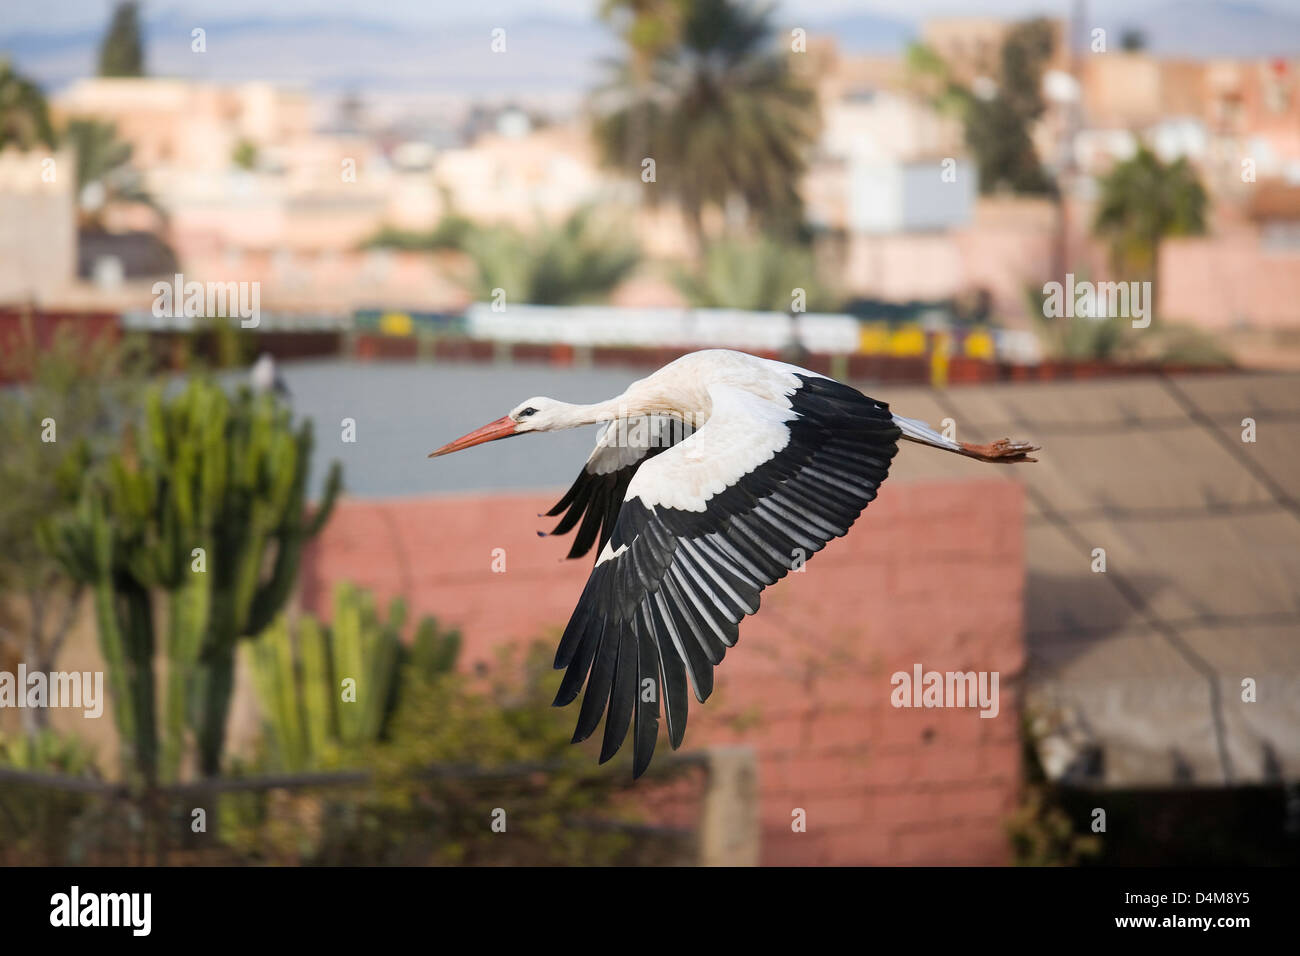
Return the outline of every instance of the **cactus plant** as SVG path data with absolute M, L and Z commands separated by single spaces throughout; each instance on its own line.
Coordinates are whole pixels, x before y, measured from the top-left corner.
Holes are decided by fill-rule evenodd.
M 126 430 L 121 448 L 103 471 L 86 476 L 78 511 L 42 527 L 42 542 L 72 576 L 93 587 L 100 639 L 114 693 L 116 720 L 132 765 L 147 782 L 178 775 L 188 730 L 193 732 L 200 772 L 210 776 L 219 770 L 234 679 L 236 643 L 261 633 L 285 606 L 296 579 L 303 546 L 327 521 L 341 484 L 338 463 L 331 467 L 321 501 L 310 516 L 304 504 L 313 437 L 309 421 L 294 430 L 289 412 L 272 398 L 241 389 L 233 398 L 209 381 L 196 379 L 171 400 L 156 389 L 148 396 L 143 426 Z M 160 767 L 153 670 L 155 634 L 150 594 L 161 590 L 167 596 L 167 685 L 163 710 L 165 739 Z
M 252 646 L 253 673 L 270 744 L 270 756 L 277 770 L 298 771 L 333 766 L 343 752 L 383 738 L 398 690 L 401 665 L 406 654 L 400 636 L 405 620 L 405 604 L 398 598 L 390 603 L 386 620 L 379 618 L 372 595 L 345 583 L 334 589 L 332 625 L 322 625 L 309 615 L 300 616 L 294 635 L 283 616 Z M 418 627 L 412 654 L 427 669 L 451 670 L 455 663 L 459 635 L 440 633 L 432 618 L 425 618 Z M 345 696 L 342 683 L 350 678 L 355 693 Z
M 67 735 L 45 728 L 34 735 L 10 738 L 0 733 L 0 766 L 29 771 L 95 778 L 99 776 L 93 748 L 78 737 Z

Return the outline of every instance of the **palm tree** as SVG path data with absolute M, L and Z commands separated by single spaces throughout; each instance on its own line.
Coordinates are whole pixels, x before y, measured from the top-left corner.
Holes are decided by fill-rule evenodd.
M 475 265 L 475 278 L 470 284 L 475 295 L 482 299 L 491 299 L 497 289 L 505 290 L 507 301 L 544 305 L 573 304 L 596 301 L 604 297 L 634 270 L 640 258 L 636 244 L 617 235 L 611 226 L 598 224 L 589 208 L 580 209 L 558 225 L 543 225 L 530 234 L 509 227 L 499 226 L 471 230 L 461 245 Z
M 787 311 L 792 308 L 794 289 L 804 289 L 804 311 L 826 311 L 838 308 L 839 300 L 819 279 L 811 251 L 801 246 L 780 242 L 768 235 L 753 239 L 725 239 L 713 242 L 707 246 L 698 270 L 678 272 L 674 278 L 679 290 L 693 306 L 704 308 L 730 308 L 760 311 Z
M 614 63 L 614 69 L 621 77 L 615 85 L 630 94 L 629 130 L 624 143 L 626 154 L 623 158 L 631 169 L 646 155 L 647 118 L 646 113 L 655 61 L 680 41 L 681 22 L 691 0 L 602 0 L 599 10 L 600 18 L 616 27 L 628 49 L 627 58 L 622 64 Z
M 140 174 L 130 163 L 133 146 L 118 139 L 114 125 L 93 120 L 76 119 L 70 121 L 64 131 L 64 140 L 75 149 L 78 192 L 84 225 L 95 227 L 100 224 L 103 211 L 114 203 L 142 203 L 162 213 L 155 200 L 144 188 Z
M 1152 280 L 1157 270 L 1159 245 L 1164 237 L 1201 234 L 1206 230 L 1206 193 L 1193 169 L 1183 157 L 1166 165 L 1144 145 L 1129 159 L 1116 165 L 1099 181 L 1100 195 L 1094 223 L 1094 233 L 1109 240 L 1111 264 L 1117 275 L 1131 279 Z
M 22 149 L 30 149 L 39 144 L 53 148 L 55 139 L 45 98 L 38 86 L 14 71 L 6 59 L 0 58 L 0 150 L 12 145 Z
M 627 169 L 630 155 L 637 165 L 628 170 L 639 173 L 642 158 L 654 159 L 657 172 L 650 196 L 662 195 L 680 202 L 699 243 L 704 244 L 704 210 L 742 204 L 748 215 L 766 225 L 798 223 L 801 204 L 796 186 L 806 166 L 806 155 L 821 128 L 815 93 L 792 74 L 786 57 L 771 47 L 770 10 L 755 8 L 739 0 L 663 0 L 616 5 L 639 13 L 641 25 L 629 44 L 627 59 L 617 65 L 611 81 L 596 96 L 595 134 L 607 164 Z M 671 17 L 672 29 L 651 30 L 656 17 Z

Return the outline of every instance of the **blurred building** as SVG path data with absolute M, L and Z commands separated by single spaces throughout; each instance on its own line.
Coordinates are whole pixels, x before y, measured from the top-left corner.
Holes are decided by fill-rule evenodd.
M 641 204 L 641 191 L 655 187 L 602 168 L 586 124 L 539 125 L 524 111 L 508 107 L 475 114 L 462 143 L 439 149 L 421 139 L 396 140 L 358 125 L 318 122 L 306 93 L 261 83 L 226 86 L 195 81 L 145 78 L 81 80 L 55 99 L 54 110 L 61 119 L 80 117 L 111 123 L 133 150 L 132 162 L 144 173 L 145 187 L 167 213 L 165 233 L 183 272 L 202 279 L 261 281 L 264 306 L 286 310 L 330 309 L 339 312 L 378 305 L 436 311 L 462 307 L 467 297 L 454 276 L 465 269 L 423 253 L 363 248 L 383 229 L 428 233 L 445 214 L 459 214 L 479 224 L 507 224 L 525 229 L 564 218 L 581 207 L 593 206 L 630 224 L 649 255 L 673 258 L 688 254 L 693 246 L 684 219 L 674 204 Z M 676 298 L 645 277 L 621 299 L 659 304 Z M 108 290 L 131 303 L 132 291 Z
M 1017 316 L 1024 311 L 1024 286 L 1050 276 L 1057 218 L 1050 202 L 1012 197 L 980 197 L 977 171 L 967 150 L 960 120 L 940 113 L 910 85 L 901 58 L 842 56 L 828 40 L 809 52 L 819 60 L 815 72 L 825 125 L 803 187 L 809 222 L 820 232 L 819 254 L 849 294 L 894 301 L 935 300 L 975 292 L 989 296 L 999 317 Z
M 50 152 L 7 150 L 0 151 L 0 302 L 45 304 L 60 297 L 76 280 L 77 263 L 75 156 L 67 151 Z
M 272 308 L 349 310 L 359 304 L 384 304 L 386 291 L 413 307 L 444 307 L 462 298 L 451 283 L 438 277 L 429 263 L 416 264 L 403 254 L 364 251 L 359 247 L 383 227 L 424 229 L 439 217 L 443 207 L 430 175 L 429 160 L 416 149 L 394 149 L 389 156 L 373 138 L 355 133 L 317 134 L 310 96 L 300 91 L 259 83 L 225 86 L 194 81 L 143 78 L 86 80 L 75 84 L 53 102 L 60 118 L 85 118 L 113 124 L 119 137 L 132 146 L 132 163 L 142 172 L 146 189 L 167 213 L 164 231 L 182 272 L 201 281 L 256 281 L 263 284 L 263 304 Z
M 494 128 L 459 148 L 447 150 L 438 156 L 433 173 L 438 190 L 455 212 L 480 223 L 504 223 L 523 229 L 533 229 L 539 221 L 557 222 L 583 207 L 593 207 L 625 224 L 633 232 L 648 257 L 679 258 L 693 249 L 693 241 L 679 207 L 673 202 L 652 203 L 646 193 L 656 188 L 656 183 L 642 181 L 640 159 L 630 171 L 612 170 L 602 164 L 588 122 L 579 121 L 533 126 L 521 113 L 506 113 Z
M 226 170 L 236 146 L 244 140 L 260 150 L 273 151 L 287 144 L 291 146 L 311 136 L 312 121 L 309 95 L 259 82 L 225 86 L 188 80 L 150 77 L 136 78 L 96 78 L 80 80 L 58 95 L 51 104 L 56 119 L 85 118 L 114 124 L 120 137 L 133 146 L 135 162 L 154 177 L 164 177 L 174 169 L 200 173 L 219 173 Z
M 1209 230 L 1206 236 L 1168 239 L 1161 246 L 1157 292 L 1162 316 L 1218 332 L 1275 333 L 1300 328 L 1300 63 L 1278 59 L 1250 61 L 1188 61 L 1160 58 L 1144 53 L 1085 54 L 1081 59 L 1082 124 L 1073 141 L 1074 160 L 1085 177 L 1099 176 L 1146 144 L 1166 163 L 1183 158 L 1194 167 L 1210 195 Z M 1245 361 L 1270 361 L 1269 353 L 1286 344 L 1275 336 L 1241 340 L 1236 351 Z M 1074 218 L 1080 229 L 1086 229 L 1093 213 L 1086 198 Z M 1096 271 L 1106 271 L 1104 255 L 1090 257 Z
M 1300 63 L 1283 60 L 1234 61 L 1228 60 L 1194 61 L 1162 58 L 1140 52 L 1112 52 L 1080 56 L 1082 120 L 1074 142 L 1074 157 L 1080 169 L 1089 174 L 1104 173 L 1113 162 L 1131 157 L 1139 142 L 1146 142 L 1165 162 L 1184 157 L 1196 165 L 1213 195 L 1226 201 L 1241 202 L 1252 180 L 1243 176 L 1243 161 L 1250 160 L 1253 181 L 1275 179 L 1300 180 Z
M 1008 20 L 992 17 L 959 16 L 930 18 L 923 22 L 921 30 L 921 42 L 941 57 L 959 82 L 969 84 L 981 78 L 992 79 L 999 75 L 1002 45 L 1012 25 Z

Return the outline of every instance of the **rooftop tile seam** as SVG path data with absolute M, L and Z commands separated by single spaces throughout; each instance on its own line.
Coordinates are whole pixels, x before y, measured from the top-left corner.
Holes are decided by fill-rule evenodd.
M 1158 379 L 1170 395 L 1186 412 L 1191 420 L 1207 432 L 1228 454 L 1235 461 L 1270 492 L 1278 503 L 1293 513 L 1296 517 L 1300 517 L 1300 504 L 1264 469 L 1255 461 L 1243 454 L 1241 443 L 1232 441 L 1215 424 L 1212 418 L 1197 405 L 1193 399 L 1176 384 L 1171 376 L 1162 373 Z
M 1215 503 L 1208 502 L 1203 506 L 1185 506 L 1128 508 L 1108 506 L 1054 511 L 1055 516 L 1069 522 L 1100 521 L 1104 520 L 1121 521 L 1183 521 L 1203 517 L 1265 515 L 1281 512 L 1291 513 L 1289 508 L 1273 500 L 1263 502 Z M 1041 513 L 1026 515 L 1026 524 L 1051 524 L 1051 518 Z
M 966 422 L 968 426 L 987 431 L 992 431 L 1010 427 L 1032 428 L 1043 434 L 1078 435 L 1098 435 L 1160 430 L 1173 430 L 1197 424 L 1185 416 L 1145 418 L 1134 417 L 1092 422 L 1028 419 L 1021 417 L 998 420 L 985 420 L 967 416 Z M 1300 412 L 1256 408 L 1239 411 L 1215 412 L 1225 420 L 1217 423 L 1223 428 L 1235 427 L 1235 415 L 1249 416 L 1258 422 L 1273 423 L 1300 423 Z M 1233 422 L 1227 420 L 1231 415 Z
M 1205 615 L 1192 617 L 1161 618 L 1169 626 L 1181 629 L 1203 628 L 1215 629 L 1239 627 L 1300 625 L 1300 609 L 1293 612 L 1273 612 L 1254 614 L 1228 615 Z M 1057 643 L 1054 639 L 1060 638 L 1059 644 L 1065 645 L 1076 639 L 1083 640 L 1115 634 L 1127 633 L 1134 635 L 1142 632 L 1124 627 L 1099 627 L 1032 629 L 1026 632 L 1027 639 Z
M 1140 590 L 1127 580 L 1121 571 L 1110 572 L 1110 579 L 1139 617 L 1155 630 L 1196 670 L 1201 674 L 1209 690 L 1211 715 L 1220 765 L 1225 782 L 1233 780 L 1233 767 L 1227 744 L 1227 734 L 1222 708 L 1222 699 L 1216 673 L 1211 665 L 1183 640 L 1177 631 L 1156 615 L 1143 598 Z M 1071 524 L 1056 513 L 1051 503 L 1043 493 L 1031 485 L 1025 485 L 1026 500 L 1036 503 L 1039 511 L 1086 553 L 1089 545 Z M 952 416 L 956 411 L 947 392 L 938 392 L 935 396 L 936 403 Z
M 1204 680 L 1209 690 L 1210 714 L 1214 729 L 1221 770 L 1225 781 L 1231 782 L 1234 775 L 1232 760 L 1227 746 L 1227 732 L 1222 708 L 1223 703 L 1218 682 L 1218 675 L 1212 664 L 1195 651 L 1182 637 L 1174 627 L 1164 620 L 1147 604 L 1140 590 L 1119 571 L 1110 571 L 1107 576 L 1134 610 L 1135 614 L 1165 640 Z M 1088 544 L 1073 526 L 1055 514 L 1046 498 L 1031 487 L 1026 489 L 1029 497 L 1036 500 L 1041 511 L 1053 520 L 1054 525 L 1080 547 L 1086 549 Z

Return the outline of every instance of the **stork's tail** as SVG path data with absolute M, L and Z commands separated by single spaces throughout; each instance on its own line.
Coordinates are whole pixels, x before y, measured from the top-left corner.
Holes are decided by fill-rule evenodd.
M 987 462 L 1002 463 L 1035 462 L 1036 458 L 1030 457 L 1029 453 L 1040 449 L 1027 442 L 1003 439 L 987 444 L 959 442 L 944 436 L 921 421 L 893 415 L 893 421 L 902 431 L 905 439 Z

